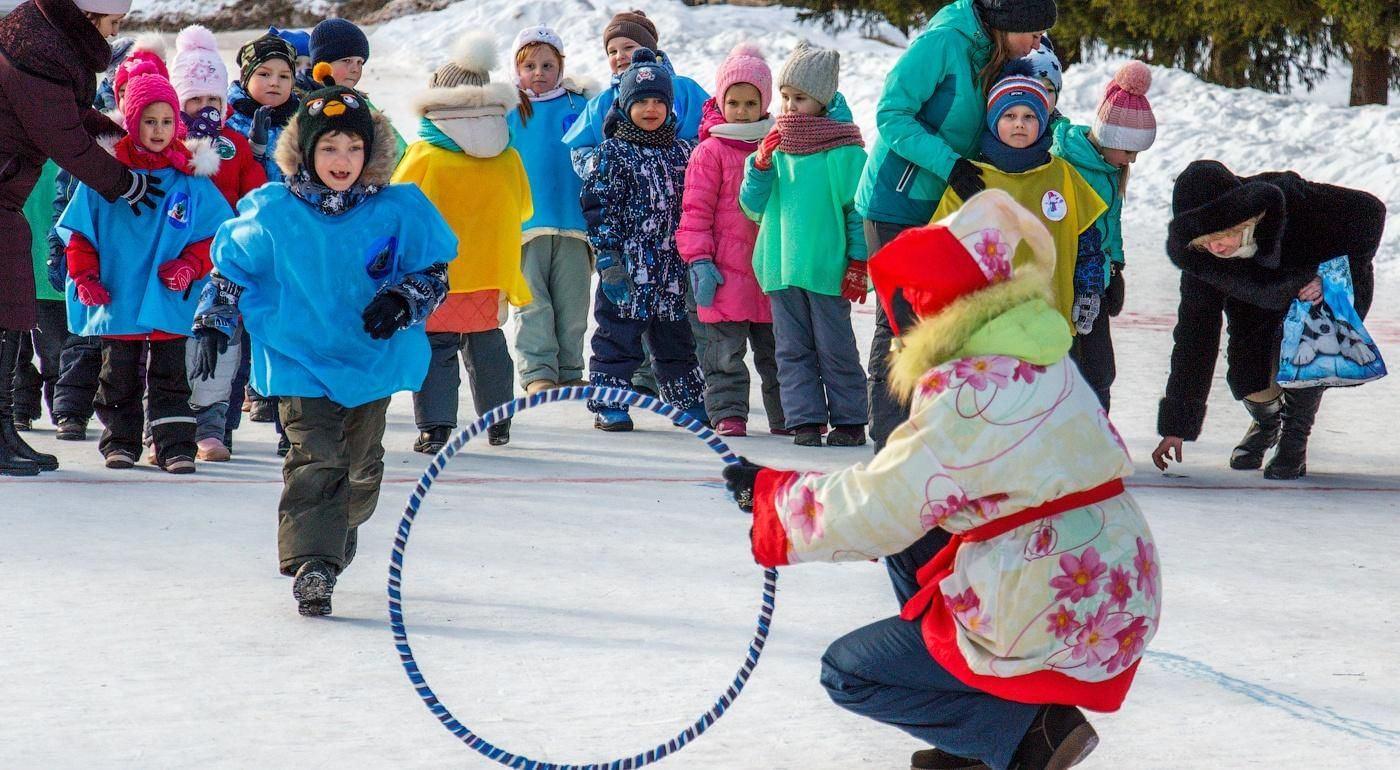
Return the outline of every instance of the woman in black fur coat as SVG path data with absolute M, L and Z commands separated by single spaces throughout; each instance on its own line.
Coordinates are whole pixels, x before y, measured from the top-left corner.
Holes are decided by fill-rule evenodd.
M 1371 305 L 1374 287 L 1373 260 L 1382 237 L 1386 208 L 1378 198 L 1365 192 L 1308 181 L 1293 172 L 1271 172 L 1239 178 L 1216 160 L 1193 161 L 1177 178 L 1173 194 L 1173 218 L 1168 229 L 1167 255 L 1181 270 L 1180 301 L 1166 394 L 1159 406 L 1158 431 L 1162 439 L 1153 453 L 1154 464 L 1165 471 L 1169 459 L 1182 460 L 1182 442 L 1196 440 L 1201 430 L 1220 342 L 1222 312 L 1226 322 L 1227 384 L 1254 420 L 1230 459 L 1232 469 L 1258 470 L 1268 449 L 1279 446 L 1265 470 L 1266 479 L 1294 479 L 1306 474 L 1306 446 L 1323 388 L 1280 389 L 1275 381 L 1284 318 L 1294 299 L 1321 302 L 1318 265 L 1339 256 L 1348 256 L 1354 285 L 1356 311 L 1364 318 Z

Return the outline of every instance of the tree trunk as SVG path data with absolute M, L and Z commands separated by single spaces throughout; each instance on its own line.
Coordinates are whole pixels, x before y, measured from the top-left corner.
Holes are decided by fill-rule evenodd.
M 1211 48 L 1204 78 L 1209 82 L 1231 88 L 1241 88 L 1249 85 L 1247 73 L 1250 62 L 1250 53 L 1248 44 L 1245 40 L 1214 35 L 1211 40 Z
M 1388 91 L 1390 68 L 1390 52 L 1387 47 L 1367 48 L 1353 46 L 1351 50 L 1351 62 L 1353 69 L 1350 91 L 1350 106 L 1375 105 L 1388 105 Z

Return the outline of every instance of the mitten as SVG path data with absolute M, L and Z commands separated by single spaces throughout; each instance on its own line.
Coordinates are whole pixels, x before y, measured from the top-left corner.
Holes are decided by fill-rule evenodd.
M 712 259 L 705 258 L 691 263 L 689 268 L 692 290 L 694 291 L 697 306 L 708 308 L 713 305 L 718 286 L 724 284 L 723 276 L 715 265 Z
M 392 292 L 384 292 L 375 297 L 363 311 L 364 330 L 375 340 L 387 340 L 407 323 L 411 316 L 408 302 L 401 296 Z
M 159 278 L 164 286 L 172 291 L 181 292 L 188 290 L 195 279 L 198 271 L 188 260 L 182 257 L 178 257 L 160 264 L 157 273 Z
M 1079 335 L 1086 335 L 1091 332 L 1101 309 L 1101 296 L 1094 294 L 1084 294 L 1076 296 L 1072 309 L 1072 320 Z
M 841 296 L 849 301 L 864 304 L 867 300 L 868 283 L 867 278 L 867 262 L 860 260 L 851 260 L 848 265 L 841 288 Z
M 1123 265 L 1113 262 L 1110 266 L 1110 276 L 1103 303 L 1103 307 L 1110 317 L 1115 317 L 1122 312 L 1125 301 L 1125 285 L 1123 275 Z
M 596 264 L 600 279 L 600 287 L 609 301 L 616 305 L 624 305 L 631 301 L 632 281 L 630 272 L 627 267 L 623 255 L 614 251 L 604 251 L 599 253 Z
M 81 276 L 74 276 L 74 281 L 78 299 L 83 305 L 91 307 L 109 305 L 111 301 L 111 295 L 95 274 L 85 274 Z
M 726 488 L 730 493 L 741 510 L 747 512 L 752 512 L 754 504 L 754 489 L 757 475 L 764 467 L 752 463 L 744 457 L 738 457 L 738 464 L 727 464 L 722 473 L 726 483 Z
M 765 172 L 771 169 L 771 160 L 773 152 L 778 148 L 782 140 L 781 131 L 775 127 L 762 140 L 756 152 L 754 167 Z
M 959 158 L 954 164 L 947 179 L 948 185 L 965 201 L 980 192 L 986 189 L 981 169 L 971 162 L 964 158 Z

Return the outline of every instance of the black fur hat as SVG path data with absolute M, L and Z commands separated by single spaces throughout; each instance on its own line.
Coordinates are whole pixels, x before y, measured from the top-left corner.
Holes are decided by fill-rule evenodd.
M 1286 197 L 1278 186 L 1261 181 L 1244 182 L 1219 161 L 1211 160 L 1192 161 L 1176 179 L 1173 191 L 1173 218 L 1168 226 L 1168 253 L 1177 255 L 1191 248 L 1190 242 L 1202 236 L 1227 230 L 1261 214 L 1266 216 L 1255 235 L 1272 234 L 1282 225 Z M 1278 252 L 1274 249 L 1260 249 L 1254 261 L 1265 267 L 1278 268 Z

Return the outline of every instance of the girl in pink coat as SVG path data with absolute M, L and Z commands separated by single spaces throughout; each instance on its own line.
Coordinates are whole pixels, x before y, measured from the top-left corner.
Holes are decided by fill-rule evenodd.
M 682 216 L 676 242 L 683 260 L 687 261 L 698 320 L 692 318 L 706 384 L 705 407 L 719 435 L 746 436 L 749 407 L 750 375 L 745 362 L 746 347 L 751 343 L 762 384 L 762 395 L 771 433 L 787 436 L 779 394 L 770 305 L 756 279 L 751 262 L 758 226 L 744 215 L 737 201 L 747 159 L 774 124 L 767 111 L 772 95 L 772 74 L 760 51 L 751 44 L 739 44 L 721 65 L 716 76 L 716 96 L 704 103 L 699 145 L 692 153 L 686 173 Z

